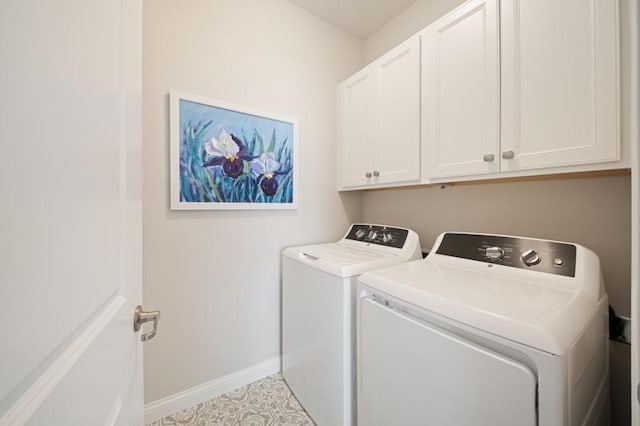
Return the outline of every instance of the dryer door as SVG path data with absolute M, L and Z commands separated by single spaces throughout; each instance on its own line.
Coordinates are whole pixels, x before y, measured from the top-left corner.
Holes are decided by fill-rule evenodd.
M 387 307 L 369 298 L 361 299 L 358 322 L 358 426 L 391 425 L 490 426 L 536 425 L 536 377 L 530 369 L 522 364 L 442 330 L 421 320 Z

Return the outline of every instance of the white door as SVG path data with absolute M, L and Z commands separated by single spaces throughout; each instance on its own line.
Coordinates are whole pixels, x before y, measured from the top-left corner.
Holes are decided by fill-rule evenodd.
M 390 183 L 416 181 L 420 179 L 420 43 L 419 36 L 414 36 L 386 54 L 375 63 L 375 112 L 373 125 L 375 145 L 373 165 L 373 173 L 374 183 Z
M 499 172 L 500 130 L 499 109 L 499 28 L 497 0 L 475 0 L 464 4 L 422 31 L 423 101 L 423 163 L 428 177 L 447 177 Z
M 141 300 L 141 34 L 142 6 L 140 0 L 57 0 L 3 0 L 0 4 L 0 82 L 2 101 L 0 108 L 0 228 L 0 425 L 92 426 L 97 425 L 139 425 L 143 424 L 140 335 L 132 331 L 133 309 Z
M 618 0 L 505 0 L 500 2 L 502 31 L 501 41 L 502 89 L 502 131 L 501 138 L 503 157 L 501 165 L 503 171 L 528 169 L 619 160 L 620 154 L 618 75 Z
M 373 80 L 373 68 L 368 66 L 339 85 L 339 125 L 340 132 L 339 136 L 341 175 L 340 187 L 352 187 L 365 185 L 373 182 L 372 175 L 372 151 L 375 147 L 372 139 L 371 122 L 374 99 Z

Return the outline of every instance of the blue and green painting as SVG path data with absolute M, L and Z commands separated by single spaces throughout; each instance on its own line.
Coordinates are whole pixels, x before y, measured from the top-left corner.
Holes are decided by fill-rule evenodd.
M 198 203 L 293 203 L 294 186 L 293 173 L 293 143 L 294 131 L 292 123 L 272 119 L 181 99 L 179 105 L 180 144 L 179 150 L 180 170 L 180 201 Z

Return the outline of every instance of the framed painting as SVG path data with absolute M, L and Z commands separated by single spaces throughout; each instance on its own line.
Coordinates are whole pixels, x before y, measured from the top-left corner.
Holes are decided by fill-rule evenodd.
M 283 116 L 176 91 L 170 91 L 170 204 L 172 210 L 261 209 L 296 209 L 298 198 L 297 165 L 297 120 Z

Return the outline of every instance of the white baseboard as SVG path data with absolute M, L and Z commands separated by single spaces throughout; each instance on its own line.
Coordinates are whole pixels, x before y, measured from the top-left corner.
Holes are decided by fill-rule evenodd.
M 277 373 L 281 370 L 281 358 L 278 356 L 273 358 L 214 380 L 147 404 L 145 406 L 145 423 L 147 424 L 190 407 L 197 404 L 216 397 L 270 375 Z

